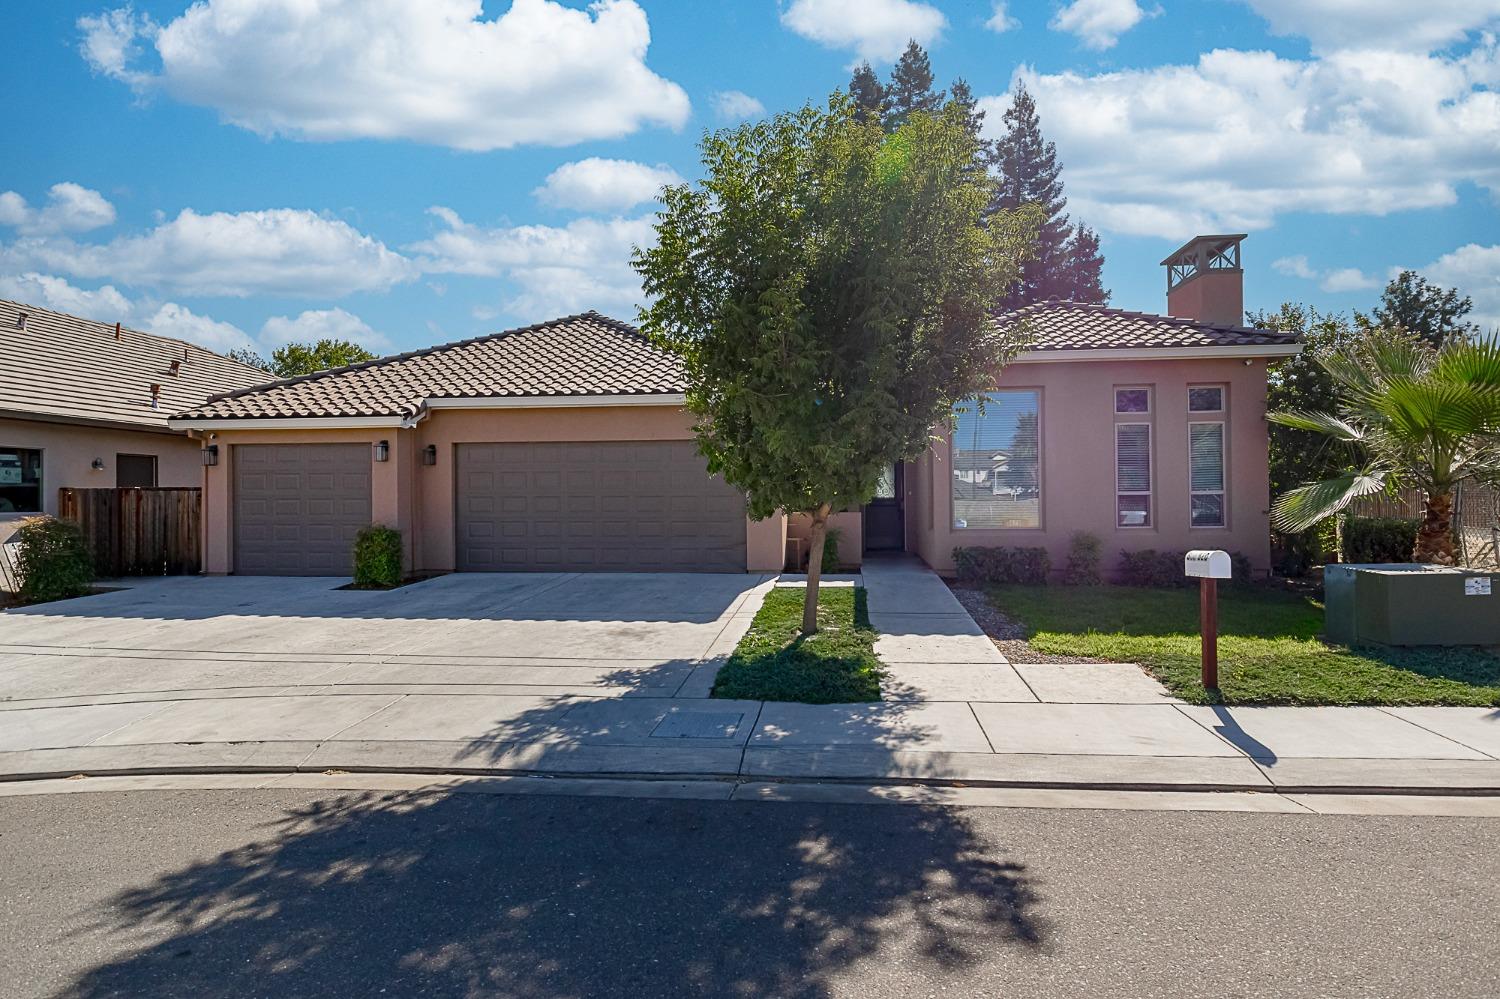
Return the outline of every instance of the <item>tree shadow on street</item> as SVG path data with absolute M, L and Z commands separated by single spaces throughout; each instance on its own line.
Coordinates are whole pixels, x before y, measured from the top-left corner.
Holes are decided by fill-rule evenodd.
M 632 995 L 826 996 L 844 976 L 880 975 L 888 960 L 944 980 L 1011 952 L 1017 957 L 1041 951 L 1047 931 L 1023 863 L 977 833 L 959 810 L 927 805 L 832 805 L 471 793 L 425 790 L 399 793 L 347 793 L 291 808 L 234 848 L 120 894 L 84 936 L 145 942 L 143 947 L 86 971 L 61 994 L 74 996 L 345 995 L 579 996 Z

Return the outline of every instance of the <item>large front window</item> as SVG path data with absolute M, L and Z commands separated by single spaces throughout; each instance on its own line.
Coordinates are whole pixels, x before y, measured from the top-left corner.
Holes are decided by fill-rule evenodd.
M 41 481 L 42 455 L 40 450 L 0 446 L 0 514 L 11 513 L 36 513 L 42 511 L 42 485 Z
M 955 408 L 951 458 L 952 478 L 952 522 L 955 529 L 1033 529 L 1041 527 L 1040 431 L 1039 427 L 1040 395 L 1039 390 L 1005 390 L 986 394 L 982 408 L 977 401 L 966 402 Z

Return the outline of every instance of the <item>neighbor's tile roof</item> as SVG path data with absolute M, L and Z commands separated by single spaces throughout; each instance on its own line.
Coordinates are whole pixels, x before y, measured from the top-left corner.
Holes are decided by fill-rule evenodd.
M 268 374 L 185 342 L 122 328 L 117 339 L 115 326 L 8 300 L 0 300 L 0 415 L 138 427 L 165 431 L 169 413 L 200 404 L 210 396 L 266 382 Z M 160 385 L 159 404 L 153 409 L 151 387 Z M 177 375 L 171 374 L 171 361 L 180 361 Z
M 681 393 L 685 387 L 677 361 L 654 346 L 635 328 L 592 311 L 543 323 L 267 384 L 253 390 L 231 393 L 175 415 L 180 419 L 388 416 L 409 418 L 418 414 L 429 398 L 545 397 L 575 395 L 632 395 Z
M 1054 299 L 1025 307 L 999 317 L 1001 323 L 1026 321 L 1033 333 L 1032 352 L 1054 352 L 1099 349 L 1140 349 L 1194 347 L 1236 347 L 1293 345 L 1299 341 L 1295 334 L 1271 330 L 1215 325 L 1190 319 L 1122 310 L 1103 306 Z

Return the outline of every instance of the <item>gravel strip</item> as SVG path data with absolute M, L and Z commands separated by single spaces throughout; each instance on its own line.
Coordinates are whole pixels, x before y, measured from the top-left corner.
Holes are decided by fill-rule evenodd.
M 1104 662 L 1109 661 L 1085 657 L 1050 654 L 1036 650 L 1026 641 L 1027 631 L 1025 626 L 996 609 L 982 590 L 950 584 L 950 589 L 965 609 L 991 640 L 1008 661 L 1015 663 L 1059 664 Z

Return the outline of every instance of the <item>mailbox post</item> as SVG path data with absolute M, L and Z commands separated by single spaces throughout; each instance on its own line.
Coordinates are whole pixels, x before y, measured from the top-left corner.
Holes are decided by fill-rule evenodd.
M 1232 578 L 1232 562 L 1228 553 L 1220 550 L 1196 550 L 1188 552 L 1185 558 L 1185 575 L 1189 578 L 1200 578 L 1200 615 L 1202 682 L 1206 690 L 1218 690 L 1217 621 L 1217 580 Z

